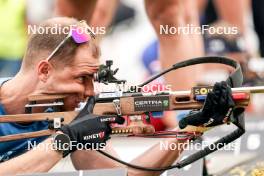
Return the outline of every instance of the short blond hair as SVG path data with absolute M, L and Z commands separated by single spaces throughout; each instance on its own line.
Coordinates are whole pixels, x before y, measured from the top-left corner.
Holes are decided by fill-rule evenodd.
M 47 58 L 50 53 L 66 38 L 67 34 L 60 32 L 55 34 L 50 31 L 45 31 L 45 34 L 35 33 L 31 34 L 29 38 L 27 47 L 22 63 L 22 69 L 28 69 L 33 67 L 38 62 Z M 51 60 L 52 63 L 68 64 L 72 63 L 77 47 L 83 44 L 77 44 L 70 38 L 55 54 Z M 73 18 L 63 17 L 55 17 L 57 18 L 52 18 L 45 21 L 38 26 L 45 29 L 50 29 L 50 27 L 59 26 L 61 28 L 66 27 L 71 28 L 69 27 L 73 25 L 80 26 L 79 21 Z M 97 40 L 93 38 L 88 42 L 84 44 L 88 44 L 93 56 L 98 59 L 100 55 L 100 49 L 98 45 Z

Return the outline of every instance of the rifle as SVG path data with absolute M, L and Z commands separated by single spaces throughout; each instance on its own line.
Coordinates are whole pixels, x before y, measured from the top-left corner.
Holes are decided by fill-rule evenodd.
M 223 57 L 202 57 L 192 59 L 175 64 L 170 68 L 154 76 L 147 81 L 136 87 L 132 87 L 131 91 L 102 92 L 96 96 L 96 102 L 93 110 L 93 114 L 102 115 L 113 115 L 126 116 L 126 122 L 122 125 L 117 125 L 112 127 L 112 135 L 134 136 L 143 137 L 179 137 L 183 134 L 188 134 L 191 136 L 199 136 L 204 132 L 212 128 L 204 127 L 188 126 L 182 130 L 172 131 L 155 131 L 149 119 L 152 112 L 183 110 L 190 109 L 190 110 L 201 109 L 206 98 L 206 94 L 212 90 L 211 86 L 194 87 L 189 91 L 182 91 L 168 92 L 164 91 L 153 94 L 145 94 L 141 92 L 142 87 L 159 77 L 171 71 L 188 66 L 199 64 L 212 63 L 216 63 L 228 65 L 235 69 L 228 78 L 227 82 L 232 88 L 232 95 L 236 105 L 234 109 L 230 114 L 230 120 L 228 124 L 232 123 L 238 128 L 228 135 L 216 141 L 213 145 L 223 146 L 233 141 L 241 136 L 245 132 L 244 115 L 244 108 L 249 105 L 250 98 L 250 94 L 255 93 L 264 93 L 264 86 L 254 87 L 242 87 L 243 75 L 239 64 L 233 60 Z M 73 111 L 61 112 L 61 107 L 63 107 L 63 100 L 68 97 L 66 93 L 61 95 L 32 95 L 27 98 L 29 102 L 25 107 L 25 114 L 9 115 L 0 116 L 0 123 L 7 123 L 14 122 L 19 123 L 26 122 L 45 121 L 49 122 L 49 129 L 28 133 L 19 134 L 4 136 L 0 137 L 0 142 L 44 136 L 48 136 L 52 134 L 64 124 L 70 123 L 78 113 L 78 111 Z M 153 171 L 162 171 L 174 168 L 181 168 L 217 150 L 216 148 L 208 146 L 204 149 L 194 154 L 179 162 L 175 165 L 161 168 L 147 168 L 130 164 L 116 158 L 102 151 L 98 151 L 114 160 L 131 167 L 144 170 Z M 112 61 L 107 61 L 105 65 L 101 65 L 98 72 L 95 77 L 96 81 L 107 84 L 112 83 L 121 84 L 127 82 L 124 80 L 119 80 L 114 77 L 118 70 L 111 70 Z M 47 113 L 32 113 L 34 108 L 41 108 L 48 108 L 52 107 L 55 112 Z M 141 134 L 134 134 L 134 129 L 140 129 Z

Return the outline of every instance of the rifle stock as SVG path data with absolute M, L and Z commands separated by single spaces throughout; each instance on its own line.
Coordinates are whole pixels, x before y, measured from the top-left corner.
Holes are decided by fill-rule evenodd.
M 203 102 L 196 101 L 189 93 L 188 95 L 186 90 L 183 94 L 179 94 L 179 92 L 175 92 L 175 94 L 170 94 L 169 99 L 170 105 L 168 111 L 179 110 L 200 109 L 201 109 L 203 105 Z M 121 106 L 121 110 L 124 115 L 138 115 L 143 113 L 147 111 L 139 111 L 135 110 L 134 105 L 134 97 L 121 97 L 120 100 Z M 93 113 L 99 115 L 103 115 L 116 114 L 116 110 L 114 105 L 111 101 L 106 103 L 97 103 L 94 108 Z M 237 107 L 238 106 L 248 106 L 250 99 L 249 91 L 243 91 L 245 92 L 239 91 L 234 92 L 237 93 L 247 93 L 247 97 L 245 99 L 241 100 L 235 102 Z M 156 95 L 160 97 L 166 96 L 164 95 Z
M 127 120 L 131 123 L 119 126 L 112 126 L 113 134 L 127 134 L 127 135 L 135 133 L 150 134 L 154 132 L 151 124 L 147 124 L 143 119 L 132 120 L 128 118 L 131 116 L 139 116 L 149 111 L 149 107 L 144 110 L 139 110 L 135 109 L 135 98 L 139 99 L 151 97 L 160 99 L 167 97 L 169 101 L 168 107 L 159 109 L 162 111 L 186 110 L 187 109 L 199 109 L 203 107 L 203 102 L 197 101 L 191 91 L 177 91 L 166 95 L 148 95 L 123 97 L 119 97 L 122 116 L 127 116 Z M 25 123 L 37 121 L 52 121 L 56 118 L 62 119 L 62 124 L 67 124 L 71 122 L 77 115 L 79 111 L 66 111 L 64 112 L 42 113 L 25 114 L 9 115 L 0 116 L 0 123 L 7 123 L 12 122 L 21 123 Z M 239 100 L 235 100 L 236 106 L 239 107 L 245 107 L 249 104 L 250 98 L 250 93 L 264 93 L 264 85 L 259 87 L 232 88 L 232 93 L 245 93 L 244 98 Z M 94 108 L 93 113 L 99 115 L 113 115 L 117 113 L 114 102 L 96 102 Z M 38 132 L 20 134 L 10 136 L 11 137 L 5 136 L 0 137 L 0 142 L 12 140 L 22 139 L 49 135 L 55 132 L 54 130 L 36 131 Z M 63 99 L 68 96 L 64 94 L 62 95 L 33 95 L 29 96 L 29 101 L 32 102 L 51 100 L 57 101 L 59 99 Z M 210 128 L 191 126 L 187 126 L 186 128 L 180 131 L 191 131 L 204 132 Z

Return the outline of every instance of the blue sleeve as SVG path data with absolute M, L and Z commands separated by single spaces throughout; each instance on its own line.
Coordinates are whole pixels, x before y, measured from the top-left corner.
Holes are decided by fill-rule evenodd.
M 6 114 L 4 109 L 2 105 L 0 103 L 0 115 L 5 115 Z
M 8 160 L 21 154 L 26 152 L 26 151 L 31 148 L 28 147 L 33 145 L 34 144 L 38 145 L 37 144 L 43 141 L 47 137 L 38 137 L 40 138 L 35 138 L 18 140 L 14 141 L 6 142 L 0 142 L 0 163 Z M 44 121 L 42 122 L 35 122 L 28 125 L 23 125 L 15 123 L 0 123 L 0 136 L 4 136 L 8 135 L 25 133 L 30 132 L 48 129 L 48 122 Z M 0 103 L 0 116 L 6 114 L 3 106 Z

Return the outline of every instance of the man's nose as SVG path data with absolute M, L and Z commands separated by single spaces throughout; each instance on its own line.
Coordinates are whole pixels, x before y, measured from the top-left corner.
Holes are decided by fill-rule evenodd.
M 86 98 L 92 96 L 96 95 L 95 94 L 93 89 L 88 89 L 90 88 L 86 89 L 85 88 L 84 97 Z
M 85 100 L 87 97 L 94 96 L 95 95 L 94 90 L 93 81 L 89 81 L 91 80 L 87 81 L 85 85 L 84 96 Z

